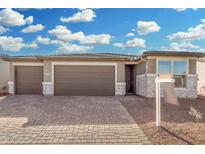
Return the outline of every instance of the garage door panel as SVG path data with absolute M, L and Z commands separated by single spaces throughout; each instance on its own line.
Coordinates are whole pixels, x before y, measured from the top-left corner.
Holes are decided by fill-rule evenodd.
M 42 79 L 42 77 L 38 75 L 28 75 L 30 76 L 24 75 L 26 76 L 20 75 L 22 76 L 17 76 L 17 78 L 22 78 L 25 80 L 20 80 L 17 82 L 22 83 L 36 83 L 36 81 L 38 81 Z
M 115 69 L 114 66 L 55 66 L 54 71 L 54 80 L 55 88 L 54 86 L 55 91 L 55 95 L 65 95 L 88 96 L 105 96 L 114 95 L 115 87 L 114 89 L 115 81 L 115 72 L 114 74 Z
M 57 72 L 65 72 L 65 69 L 67 70 L 66 72 L 75 73 L 79 72 L 86 73 L 90 73 L 94 72 L 92 73 L 103 72 L 108 72 L 112 73 L 113 72 L 113 68 L 109 66 L 111 68 L 109 68 L 106 66 L 100 66 L 100 70 L 99 70 L 95 68 L 99 68 L 99 66 L 55 66 Z M 66 68 L 69 67 L 69 69 Z
M 83 84 L 77 83 L 69 83 L 69 89 L 85 89 L 85 90 L 88 89 L 110 89 L 114 88 L 112 86 L 112 84 L 102 84 L 104 83 L 100 84 L 96 85 L 97 84 L 89 84 L 81 83 Z M 58 88 L 64 89 L 64 90 L 68 89 L 65 85 L 65 83 L 63 84 L 58 84 Z
M 27 72 L 38 73 L 40 71 L 41 67 L 42 66 L 16 66 L 17 69 L 19 73 L 23 73 Z
M 98 96 L 113 96 L 113 93 L 112 95 L 113 91 L 112 90 L 108 90 L 102 93 L 102 90 L 95 90 L 97 89 L 93 90 L 85 90 L 87 91 L 80 89 L 82 90 L 77 89 L 73 89 L 68 91 L 63 91 L 60 93 L 57 92 L 56 95 L 68 95 L 69 93 L 69 96 L 95 96 L 93 95 Z
M 35 83 L 31 83 L 27 82 L 28 83 L 19 82 L 17 83 L 21 85 L 22 86 L 18 86 L 18 89 L 27 87 L 32 88 L 37 88 L 35 87 L 42 88 L 38 85 L 40 84 Z
M 77 78 L 75 77 L 80 78 L 96 78 L 109 79 L 111 78 L 110 74 L 112 73 L 106 73 L 108 72 L 104 73 L 103 72 L 99 73 L 87 73 L 89 72 L 84 73 L 80 72 L 74 73 L 63 73 L 55 72 L 57 73 L 56 76 L 56 77 L 61 78 Z M 81 76 L 83 73 L 83 77 Z
M 64 78 L 66 77 L 62 78 L 61 77 L 57 78 L 59 79 L 58 83 L 105 83 L 105 81 L 106 79 L 106 83 L 113 83 L 114 78 L 98 78 L 100 79 L 96 78 L 83 78 L 85 77 L 81 78 L 83 77 L 79 78 L 81 77 L 71 78 Z
M 15 84 L 16 89 L 16 93 L 19 94 L 42 94 L 42 90 L 43 72 L 43 67 L 41 66 L 16 66 L 15 69 L 15 80 L 16 86 Z

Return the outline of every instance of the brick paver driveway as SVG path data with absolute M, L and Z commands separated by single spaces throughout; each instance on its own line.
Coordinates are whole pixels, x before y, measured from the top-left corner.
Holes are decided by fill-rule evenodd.
M 123 106 L 121 105 L 120 100 L 130 98 L 128 97 L 77 97 L 55 96 L 51 97 L 37 96 L 30 96 L 20 95 L 18 96 L 9 96 L 3 99 L 0 99 L 0 144 L 150 144 L 148 139 Z

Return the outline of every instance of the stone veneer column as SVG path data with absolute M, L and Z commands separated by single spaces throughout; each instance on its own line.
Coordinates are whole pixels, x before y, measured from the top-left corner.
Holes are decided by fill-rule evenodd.
M 141 74 L 143 75 L 137 75 L 136 78 L 136 94 L 142 96 L 147 97 L 147 87 L 148 89 L 147 80 L 147 75 L 145 74 Z
M 115 86 L 115 95 L 125 95 L 126 93 L 126 83 L 122 82 L 117 82 Z
M 43 90 L 43 95 L 47 96 L 54 95 L 54 85 L 52 81 L 52 65 L 51 61 L 44 61 L 44 82 L 42 82 Z
M 47 96 L 51 96 L 54 95 L 54 86 L 52 82 L 42 82 L 43 88 L 43 95 Z
M 14 95 L 15 91 L 14 90 L 14 82 L 13 81 L 9 81 L 8 84 L 8 91 L 10 95 Z
M 115 95 L 124 95 L 126 94 L 126 90 L 125 75 L 125 63 L 123 62 L 118 62 L 117 65 L 117 70 L 114 71 L 117 71 L 117 78 L 116 76 L 117 81 L 114 82 L 116 82 L 115 85 Z
M 9 75 L 8 88 L 8 92 L 10 95 L 14 95 L 15 93 L 15 82 L 14 84 L 15 78 L 15 74 L 14 65 L 13 67 L 12 62 L 10 62 L 9 65 Z

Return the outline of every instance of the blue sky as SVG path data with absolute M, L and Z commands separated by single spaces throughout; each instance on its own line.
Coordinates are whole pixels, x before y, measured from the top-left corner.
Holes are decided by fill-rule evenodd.
M 139 54 L 144 51 L 149 50 L 164 50 L 201 52 L 205 52 L 205 43 L 204 39 L 205 35 L 205 9 L 85 9 L 67 9 L 0 9 L 0 54 L 17 55 L 41 55 L 54 54 L 87 53 L 99 53 L 106 52 L 128 54 Z

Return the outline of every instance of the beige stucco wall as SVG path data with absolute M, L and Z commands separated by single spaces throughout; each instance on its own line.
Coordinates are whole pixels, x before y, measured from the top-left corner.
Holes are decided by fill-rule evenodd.
M 197 70 L 196 68 L 197 72 L 196 70 L 198 77 L 198 85 L 197 90 L 198 88 L 198 94 L 205 94 L 205 92 L 202 87 L 205 87 L 205 61 L 197 61 Z
M 10 65 L 9 70 L 9 81 L 10 81 L 14 82 L 15 78 L 15 68 L 12 64 L 12 62 L 9 62 L 9 67 Z
M 8 88 L 7 84 L 9 80 L 9 62 L 7 62 L 0 58 L 0 92 L 2 92 L 2 88 L 6 86 Z M 7 93 L 7 90 L 6 91 Z
M 125 82 L 125 63 L 123 62 L 118 62 L 117 65 L 117 82 Z
M 148 59 L 147 62 L 147 73 L 150 74 L 156 74 L 156 59 Z
M 196 61 L 198 60 L 194 59 L 189 59 L 189 74 L 196 74 Z
M 137 75 L 141 75 L 146 73 L 146 61 L 143 61 L 138 64 L 137 63 L 136 72 Z

